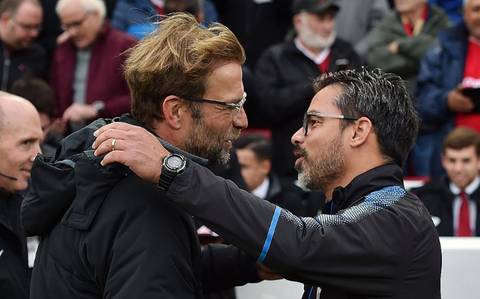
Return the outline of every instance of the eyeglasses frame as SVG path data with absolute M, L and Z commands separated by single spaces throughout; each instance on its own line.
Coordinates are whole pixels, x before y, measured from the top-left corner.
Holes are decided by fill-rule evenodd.
M 30 31 L 34 30 L 38 32 L 39 34 L 43 29 L 43 28 L 42 24 L 36 25 L 31 25 L 25 24 L 19 21 L 13 16 L 10 17 L 10 18 L 14 24 L 21 27 L 24 30 Z
M 355 121 L 359 119 L 358 117 L 346 116 L 343 115 L 327 114 L 316 112 L 305 112 L 302 126 L 304 135 L 307 136 L 308 130 L 308 122 L 311 116 L 321 117 L 328 118 L 332 118 L 350 121 Z
M 207 103 L 220 105 L 225 106 L 227 106 L 231 108 L 235 108 L 237 110 L 233 119 L 233 121 L 236 121 L 241 110 L 245 103 L 247 99 L 247 93 L 245 92 L 244 91 L 243 96 L 241 101 L 237 103 L 224 102 L 206 99 L 190 96 L 183 96 L 185 95 L 179 96 L 177 96 L 186 100 L 198 102 L 203 102 Z
M 63 31 L 66 32 L 73 29 L 77 29 L 77 28 L 81 27 L 88 17 L 94 13 L 93 11 L 87 11 L 80 20 L 66 24 L 61 24 L 61 26 L 60 26 Z

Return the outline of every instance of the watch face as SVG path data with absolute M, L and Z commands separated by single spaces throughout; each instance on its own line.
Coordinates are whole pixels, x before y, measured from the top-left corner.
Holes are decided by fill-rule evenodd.
M 184 162 L 180 157 L 173 155 L 174 156 L 170 156 L 166 161 L 166 166 L 173 170 L 177 170 L 181 168 L 182 167 Z

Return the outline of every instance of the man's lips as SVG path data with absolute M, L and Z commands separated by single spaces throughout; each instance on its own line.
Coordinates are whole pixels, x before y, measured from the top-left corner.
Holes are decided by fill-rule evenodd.
M 295 147 L 293 153 L 295 157 L 300 158 L 306 156 L 306 152 L 305 150 L 300 148 L 301 147 Z

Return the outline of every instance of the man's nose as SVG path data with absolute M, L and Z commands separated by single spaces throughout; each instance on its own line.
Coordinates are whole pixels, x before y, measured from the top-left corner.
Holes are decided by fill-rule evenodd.
M 298 131 L 294 133 L 291 138 L 291 142 L 293 145 L 297 145 L 303 143 L 305 135 L 304 136 L 303 129 L 301 128 L 297 130 Z

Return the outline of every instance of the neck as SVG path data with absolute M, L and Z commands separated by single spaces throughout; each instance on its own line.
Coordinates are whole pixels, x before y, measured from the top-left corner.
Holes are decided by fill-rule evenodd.
M 426 4 L 423 5 L 413 10 L 403 13 L 407 18 L 411 24 L 415 24 L 417 20 L 419 20 L 421 17 L 423 12 L 426 5 Z
M 326 195 L 328 201 L 332 201 L 333 190 L 338 187 L 345 187 L 349 184 L 358 176 L 372 169 L 387 163 L 383 157 L 361 157 L 355 156 L 355 161 L 346 161 L 345 168 L 344 172 L 339 179 L 334 182 L 331 186 L 329 186 L 325 192 L 325 197 Z

